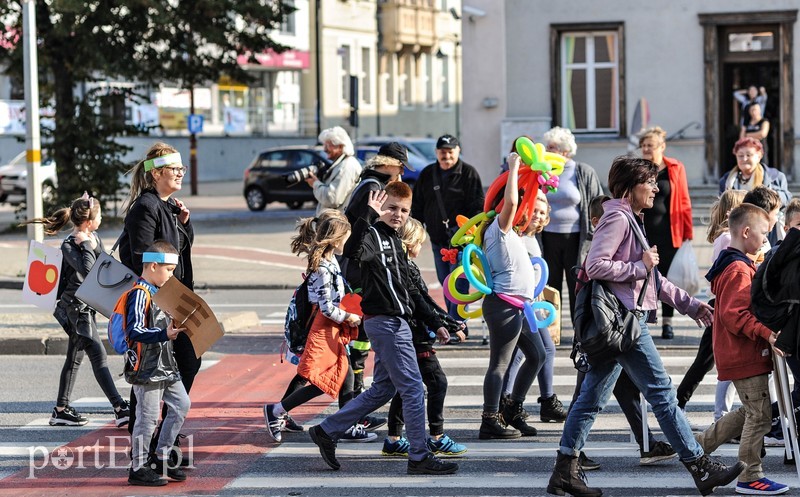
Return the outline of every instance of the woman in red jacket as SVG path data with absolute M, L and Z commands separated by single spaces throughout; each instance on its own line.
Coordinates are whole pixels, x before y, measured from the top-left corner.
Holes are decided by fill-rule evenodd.
M 677 250 L 685 240 L 692 240 L 693 232 L 691 204 L 684 165 L 679 160 L 664 156 L 666 132 L 657 126 L 645 130 L 639 140 L 642 156 L 658 165 L 657 183 L 658 188 L 652 208 L 645 212 L 644 222 L 648 240 L 651 244 L 657 246 L 660 259 L 658 270 L 665 277 Z M 662 339 L 673 339 L 672 317 L 674 310 L 670 305 L 662 302 Z

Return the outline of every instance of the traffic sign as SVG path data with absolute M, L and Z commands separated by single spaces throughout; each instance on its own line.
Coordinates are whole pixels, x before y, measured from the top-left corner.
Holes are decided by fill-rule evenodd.
M 201 133 L 203 130 L 204 116 L 200 114 L 189 114 L 187 121 L 187 125 L 189 133 L 194 134 Z

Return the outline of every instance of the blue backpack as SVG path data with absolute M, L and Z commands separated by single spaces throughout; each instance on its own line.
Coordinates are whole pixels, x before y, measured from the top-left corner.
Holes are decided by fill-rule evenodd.
M 126 311 L 128 295 L 134 290 L 141 289 L 145 291 L 146 299 L 145 312 L 149 311 L 151 299 L 150 290 L 145 286 L 141 284 L 136 284 L 129 290 L 121 295 L 116 304 L 108 323 L 107 333 L 109 342 L 118 354 L 124 354 L 130 348 L 127 336 L 125 332 L 125 326 L 127 319 Z

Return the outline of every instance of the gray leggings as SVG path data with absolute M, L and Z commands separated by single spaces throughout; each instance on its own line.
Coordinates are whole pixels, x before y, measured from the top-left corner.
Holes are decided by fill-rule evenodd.
M 507 303 L 493 294 L 486 296 L 482 305 L 483 313 L 490 334 L 490 360 L 484 383 L 484 404 L 483 408 L 485 412 L 498 412 L 502 388 L 503 376 L 507 369 L 515 348 L 518 346 L 525 356 L 525 360 L 518 372 L 511 395 L 513 401 L 524 402 L 526 395 L 547 357 L 540 333 L 531 333 L 527 322 L 521 309 Z

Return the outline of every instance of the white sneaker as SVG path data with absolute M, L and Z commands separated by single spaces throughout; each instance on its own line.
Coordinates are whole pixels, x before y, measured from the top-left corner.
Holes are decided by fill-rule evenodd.
M 377 439 L 377 434 L 366 431 L 363 425 L 357 423 L 345 432 L 339 440 L 341 442 L 370 442 Z
M 764 439 L 764 446 L 769 447 L 784 447 L 785 445 L 784 440 L 782 439 L 774 438 L 776 437 L 765 436 Z

